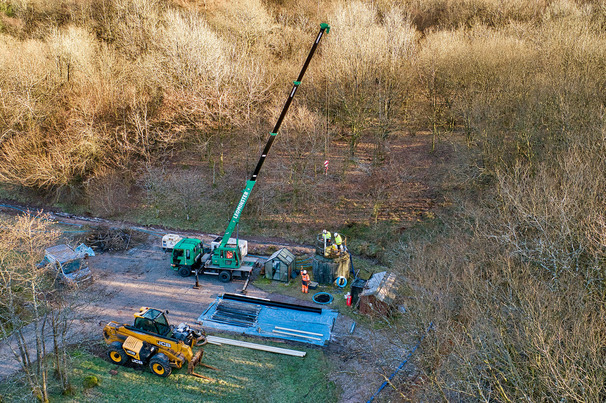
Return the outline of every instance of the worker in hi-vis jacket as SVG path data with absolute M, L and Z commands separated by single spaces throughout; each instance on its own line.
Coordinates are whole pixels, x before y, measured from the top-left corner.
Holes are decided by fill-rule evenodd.
M 335 244 L 336 244 L 338 249 L 340 252 L 344 251 L 343 241 L 341 235 L 335 232 L 334 235 Z
M 310 280 L 309 274 L 308 274 L 306 270 L 303 270 L 301 273 L 302 285 L 302 293 L 308 293 L 308 288 Z

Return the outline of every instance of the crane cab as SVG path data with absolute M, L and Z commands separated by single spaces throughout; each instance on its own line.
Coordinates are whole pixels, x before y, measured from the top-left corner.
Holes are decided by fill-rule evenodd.
M 184 238 L 177 243 L 172 250 L 171 263 L 173 270 L 177 271 L 181 276 L 186 277 L 190 275 L 195 270 L 201 266 L 201 257 L 204 251 L 204 247 L 201 240 L 193 238 Z

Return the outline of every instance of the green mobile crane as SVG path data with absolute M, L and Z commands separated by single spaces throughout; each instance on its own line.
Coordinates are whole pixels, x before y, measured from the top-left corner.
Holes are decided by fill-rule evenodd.
M 251 193 L 263 164 L 276 137 L 280 127 L 319 43 L 324 34 L 330 32 L 330 25 L 323 23 L 298 77 L 294 84 L 280 115 L 269 137 L 251 178 L 247 181 L 240 200 L 229 223 L 224 235 L 212 242 L 209 248 L 204 247 L 203 242 L 197 239 L 186 238 L 179 241 L 174 247 L 172 253 L 172 267 L 182 276 L 188 276 L 195 272 L 201 274 L 205 273 L 218 275 L 221 281 L 228 282 L 232 279 L 232 275 L 237 273 L 241 276 L 248 276 L 257 260 L 247 257 L 247 242 L 231 236 L 237 227 L 242 211 Z

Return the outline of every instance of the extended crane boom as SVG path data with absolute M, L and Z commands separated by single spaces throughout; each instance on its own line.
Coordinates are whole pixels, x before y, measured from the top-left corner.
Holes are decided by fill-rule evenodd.
M 171 258 L 171 266 L 182 276 L 186 277 L 195 272 L 196 276 L 200 273 L 213 274 L 218 275 L 220 281 L 229 282 L 232 278 L 232 274 L 249 277 L 256 259 L 247 258 L 247 243 L 231 237 L 238 224 L 243 209 L 255 184 L 260 171 L 279 130 L 284 118 L 323 35 L 330 31 L 330 25 L 323 23 L 298 77 L 292 88 L 280 115 L 271 133 L 251 178 L 247 181 L 240 200 L 237 205 L 223 237 L 212 242 L 210 249 L 204 247 L 201 240 L 193 238 L 185 238 L 172 234 L 167 234 L 166 243 L 170 237 L 178 240 L 172 249 Z
M 303 66 L 296 81 L 295 81 L 280 115 L 269 137 L 255 169 L 250 179 L 247 181 L 240 200 L 234 212 L 219 246 L 213 250 L 212 259 L 212 264 L 223 267 L 231 267 L 236 268 L 241 265 L 241 260 L 240 251 L 238 245 L 232 246 L 227 245 L 239 221 L 243 209 L 255 184 L 260 171 L 275 139 L 285 116 L 307 69 L 309 64 L 324 33 L 329 33 L 331 27 L 327 24 L 323 22 L 320 26 L 320 30 Z

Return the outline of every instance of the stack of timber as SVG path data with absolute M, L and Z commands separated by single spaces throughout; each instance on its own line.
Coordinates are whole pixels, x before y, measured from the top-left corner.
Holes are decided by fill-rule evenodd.
M 265 345 L 224 338 L 220 337 L 212 336 L 207 336 L 207 341 L 209 344 L 220 345 L 229 345 L 247 348 L 281 354 L 299 357 L 305 357 L 306 352 L 297 350 L 286 349 L 282 348 Z

